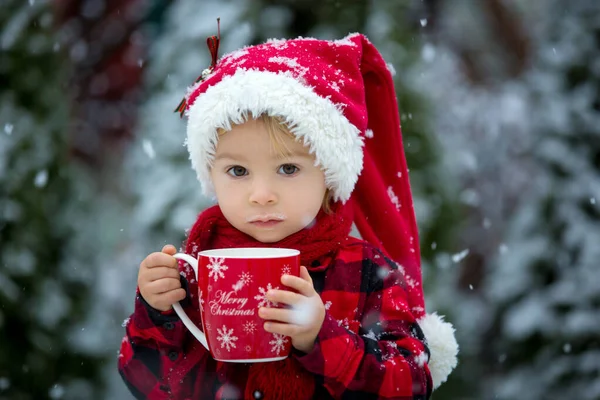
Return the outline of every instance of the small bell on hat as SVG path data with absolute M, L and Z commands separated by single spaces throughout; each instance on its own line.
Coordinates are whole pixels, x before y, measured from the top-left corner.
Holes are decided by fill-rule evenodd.
M 265 114 L 282 118 L 293 134 L 307 146 L 324 172 L 327 187 L 331 190 L 335 201 L 350 202 L 354 207 L 355 223 L 364 240 L 376 245 L 396 261 L 406 277 L 409 306 L 425 335 L 431 356 L 428 364 L 435 388 L 444 382 L 457 363 L 458 346 L 452 325 L 436 314 L 425 313 L 420 265 L 419 239 L 402 140 L 396 96 L 391 75 L 380 53 L 363 34 L 352 34 L 340 40 L 329 41 L 306 38 L 287 40 L 271 40 L 263 44 L 244 48 L 224 56 L 190 88 L 180 111 L 188 115 L 187 145 L 193 167 L 206 195 L 214 195 L 209 173 L 218 138 L 217 129 L 231 130 L 231 124 L 241 124 L 249 117 Z

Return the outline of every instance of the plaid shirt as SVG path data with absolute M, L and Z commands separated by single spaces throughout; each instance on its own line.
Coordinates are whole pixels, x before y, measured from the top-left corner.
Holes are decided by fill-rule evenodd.
M 310 273 L 316 290 L 320 295 L 326 309 L 326 316 L 312 351 L 307 354 L 292 352 L 302 366 L 316 377 L 315 399 L 387 399 L 426 400 L 431 396 L 432 384 L 427 363 L 429 355 L 423 334 L 407 304 L 405 291 L 406 283 L 398 265 L 368 243 L 354 238 L 349 238 L 333 257 L 325 257 L 314 261 L 312 267 L 327 265 L 325 270 Z M 205 399 L 214 398 L 221 385 L 217 363 L 187 330 L 173 312 L 161 313 L 151 308 L 138 293 L 134 312 L 126 325 L 126 335 L 122 342 L 118 363 L 120 373 L 133 395 L 139 399 Z M 197 286 L 190 268 L 182 267 L 188 279 L 182 281 L 192 294 L 182 306 L 190 308 L 190 318 L 197 313 Z

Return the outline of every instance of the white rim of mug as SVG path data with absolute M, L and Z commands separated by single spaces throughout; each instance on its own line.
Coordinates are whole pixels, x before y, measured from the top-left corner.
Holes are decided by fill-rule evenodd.
M 272 259 L 296 256 L 300 254 L 299 250 L 284 248 L 265 248 L 258 247 L 254 248 L 237 248 L 219 249 L 205 250 L 198 253 L 198 257 L 212 257 L 236 259 Z

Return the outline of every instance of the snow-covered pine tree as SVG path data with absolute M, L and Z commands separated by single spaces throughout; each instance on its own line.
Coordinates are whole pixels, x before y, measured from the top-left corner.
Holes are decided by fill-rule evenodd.
M 69 269 L 63 261 L 70 259 L 82 271 L 86 269 L 84 263 L 76 263 L 67 250 L 68 244 L 77 233 L 74 223 L 65 212 L 64 206 L 75 201 L 78 197 L 73 185 L 67 150 L 68 100 L 65 95 L 67 63 L 53 30 L 53 18 L 48 2 L 7 0 L 0 7 L 0 389 L 1 399 L 93 398 L 100 385 L 101 364 L 106 355 L 91 354 L 72 344 L 70 332 L 87 314 L 89 281 L 76 271 Z
M 530 176 L 530 186 L 509 222 L 505 243 L 506 251 L 499 255 L 488 281 L 489 294 L 495 307 L 493 333 L 488 334 L 492 354 L 500 359 L 493 371 L 493 385 L 488 398 L 503 399 L 525 398 L 554 400 L 561 399 L 591 400 L 600 398 L 600 286 L 598 278 L 600 253 L 600 111 L 600 2 L 590 0 L 565 3 L 554 0 L 545 10 L 544 20 L 534 32 L 537 40 L 536 67 L 528 77 L 529 99 L 532 105 L 531 144 L 523 153 L 540 165 L 539 174 Z
M 536 399 L 599 399 L 598 311 L 600 288 L 595 282 L 600 235 L 598 219 L 600 129 L 599 120 L 599 6 L 594 0 L 566 3 L 558 1 L 536 2 L 519 1 L 459 2 L 428 0 L 438 10 L 432 43 L 423 47 L 424 62 L 414 80 L 434 104 L 435 131 L 444 147 L 444 162 L 452 175 L 458 177 L 461 199 L 467 212 L 459 237 L 468 258 L 439 253 L 438 274 L 454 276 L 456 283 L 438 291 L 457 310 L 454 314 L 461 351 L 459 367 L 448 384 L 439 388 L 440 398 L 499 399 L 527 398 Z M 492 4 L 504 7 L 500 10 L 484 10 Z M 481 269 L 474 274 L 467 267 L 474 264 Z M 499 15 L 514 24 L 498 23 Z

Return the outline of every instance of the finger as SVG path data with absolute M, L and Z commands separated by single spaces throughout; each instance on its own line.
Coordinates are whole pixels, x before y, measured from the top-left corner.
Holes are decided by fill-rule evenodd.
M 269 320 L 287 323 L 291 323 L 294 320 L 292 311 L 287 309 L 261 307 L 259 310 L 259 316 L 264 319 Z
M 291 324 L 275 322 L 270 321 L 265 323 L 263 327 L 267 332 L 280 334 L 286 336 L 293 337 L 297 335 L 303 331 L 298 326 Z
M 177 302 L 181 301 L 185 299 L 187 294 L 183 288 L 178 288 L 180 289 L 175 289 L 165 293 L 158 295 L 157 304 L 159 308 L 165 311 L 170 309 L 173 304 Z
M 287 286 L 296 290 L 303 295 L 307 297 L 311 297 L 314 293 L 313 283 L 302 278 L 290 275 L 283 275 L 281 278 L 281 283 L 286 286 Z
M 160 294 L 170 303 L 168 304 L 172 304 L 176 302 L 181 301 L 185 299 L 187 295 L 186 291 L 182 288 L 178 288 L 165 293 Z
M 168 254 L 158 252 L 154 252 L 147 256 L 145 260 L 143 261 L 143 265 L 147 268 L 153 268 L 162 266 L 172 268 L 178 268 L 178 264 L 175 258 Z
M 160 279 L 167 278 L 180 279 L 180 272 L 176 269 L 168 267 L 157 267 L 153 268 L 146 269 L 143 273 L 141 278 L 142 282 L 152 282 Z
M 300 294 L 285 290 L 280 290 L 274 289 L 269 291 L 268 291 L 266 296 L 268 300 L 272 302 L 279 303 L 287 305 L 294 306 L 302 302 L 305 297 Z
M 310 282 L 311 286 L 313 286 L 313 282 L 311 277 L 306 267 L 305 266 L 301 266 L 300 269 L 300 277 L 305 280 L 309 282 Z
M 161 251 L 162 252 L 171 255 L 171 256 L 177 253 L 177 250 L 174 245 L 168 244 L 164 246 L 163 247 Z
M 164 278 L 148 283 L 146 286 L 146 291 L 155 294 L 160 294 L 168 292 L 177 289 L 181 288 L 181 283 L 179 279 L 168 278 Z

